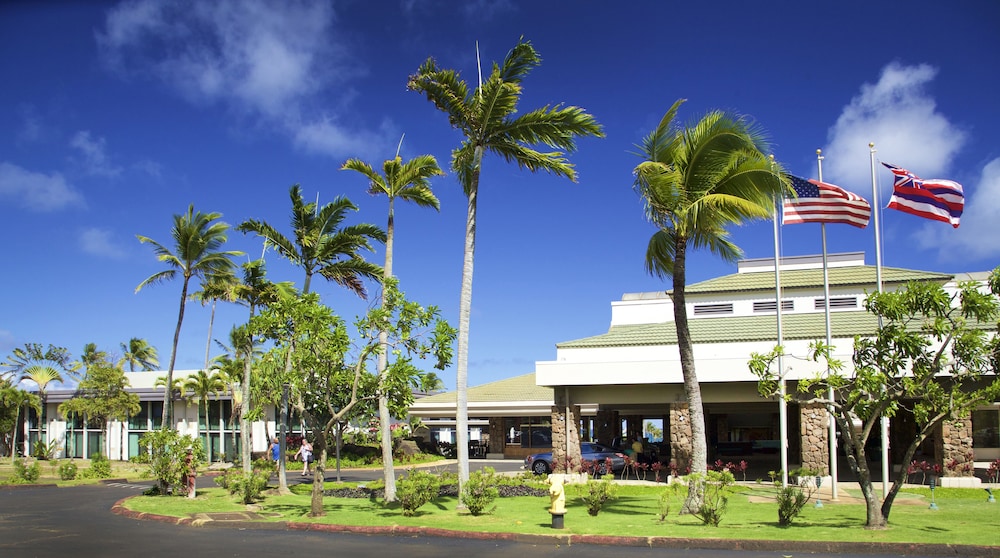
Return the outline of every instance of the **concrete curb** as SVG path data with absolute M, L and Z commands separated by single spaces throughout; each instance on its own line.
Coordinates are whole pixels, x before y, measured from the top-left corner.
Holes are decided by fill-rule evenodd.
M 156 521 L 186 526 L 264 530 L 284 530 L 390 536 L 421 537 L 435 537 L 478 540 L 505 541 L 539 545 L 565 546 L 580 545 L 621 546 L 715 550 L 736 550 L 740 551 L 873 554 L 879 555 L 990 557 L 1000 555 L 1000 546 L 986 546 L 908 543 L 880 543 L 813 541 L 788 541 L 737 539 L 704 539 L 661 537 L 638 537 L 580 534 L 526 534 L 520 533 L 459 531 L 421 526 L 365 526 L 311 523 L 307 522 L 219 521 L 168 516 L 133 511 L 125 508 L 124 503 L 134 495 L 118 500 L 111 508 L 112 513 L 137 520 Z

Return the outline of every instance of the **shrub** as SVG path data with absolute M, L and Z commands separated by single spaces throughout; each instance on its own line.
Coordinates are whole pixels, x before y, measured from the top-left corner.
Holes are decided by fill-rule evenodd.
M 41 465 L 37 460 L 30 465 L 26 465 L 23 459 L 16 459 L 13 463 L 13 475 L 11 479 L 13 483 L 34 483 L 40 478 L 41 472 Z
M 496 507 L 489 508 L 499 495 L 497 475 L 492 467 L 485 467 L 482 469 L 471 473 L 468 481 L 464 483 L 460 500 L 468 509 L 473 516 L 478 516 L 484 513 L 491 513 Z
M 195 468 L 205 462 L 205 451 L 203 445 L 199 439 L 188 435 L 182 436 L 175 430 L 168 429 L 150 431 L 144 434 L 139 441 L 140 448 L 144 450 L 139 452 L 150 465 L 149 470 L 146 474 L 158 480 L 158 494 L 164 495 L 171 493 L 171 489 L 175 487 L 179 490 L 173 490 L 173 494 L 180 494 L 181 483 L 186 473 L 185 457 L 188 449 L 193 451 Z
M 41 440 L 37 440 L 33 447 L 31 454 L 35 458 L 39 460 L 51 460 L 59 449 L 59 445 L 57 440 L 53 440 L 47 444 Z
M 659 524 L 665 522 L 666 518 L 669 514 L 673 502 L 676 497 L 679 497 L 684 486 L 682 483 L 670 483 L 667 488 L 658 498 L 658 514 L 657 516 Z
M 71 461 L 66 461 L 59 465 L 58 474 L 60 479 L 66 481 L 75 479 L 77 475 L 78 469 L 77 465 Z
M 612 476 L 607 474 L 602 480 L 591 480 L 580 487 L 581 497 L 587 507 L 588 514 L 592 516 L 597 516 L 606 502 L 617 498 L 618 486 L 611 482 Z
M 96 453 L 91 458 L 91 465 L 89 470 L 91 479 L 92 478 L 102 479 L 111 477 L 111 464 L 109 459 L 100 453 Z
M 704 475 L 691 475 L 689 478 L 698 485 L 698 489 L 703 493 L 702 503 L 694 514 L 707 525 L 718 527 L 728 506 L 728 496 L 735 481 L 732 473 L 728 470 L 716 471 L 710 470 Z
M 435 475 L 421 471 L 411 471 L 408 476 L 399 480 L 397 487 L 397 496 L 402 507 L 404 516 L 414 516 L 417 509 L 434 499 L 438 494 L 440 486 L 440 479 Z
M 269 475 L 265 473 L 254 471 L 247 473 L 240 471 L 230 471 L 216 479 L 217 484 L 224 485 L 229 494 L 238 496 L 242 504 L 251 504 L 257 501 L 263 491 L 267 486 Z M 225 479 L 221 483 L 219 479 Z

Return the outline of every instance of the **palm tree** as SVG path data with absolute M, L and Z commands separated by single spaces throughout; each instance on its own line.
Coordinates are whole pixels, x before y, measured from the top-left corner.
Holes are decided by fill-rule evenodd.
M 440 211 L 440 202 L 431 190 L 429 182 L 431 177 L 445 174 L 439 167 L 435 158 L 430 155 L 421 155 L 404 164 L 398 155 L 393 159 L 384 161 L 382 175 L 375 171 L 369 164 L 358 159 L 350 159 L 344 163 L 341 170 L 354 170 L 369 179 L 369 193 L 373 195 L 385 194 L 388 199 L 388 210 L 385 263 L 383 270 L 383 282 L 392 276 L 394 233 L 394 203 L 397 198 L 403 201 L 411 201 L 422 207 L 431 207 Z M 385 389 L 378 389 L 378 408 L 383 468 L 385 482 L 384 497 L 387 502 L 396 501 L 396 489 L 394 479 L 392 435 L 390 429 L 391 419 L 388 404 L 388 396 Z M 383 330 L 379 335 L 381 350 L 378 355 L 377 366 L 380 384 L 384 385 L 387 380 L 387 354 L 388 336 Z M 383 290 L 381 304 L 385 306 L 385 291 Z
M 67 349 L 49 344 L 45 349 L 39 343 L 28 343 L 23 347 L 18 347 L 14 349 L 5 361 L 1 364 L 0 379 L 7 378 L 11 380 L 12 385 L 16 386 L 24 376 L 24 372 L 28 367 L 39 364 L 53 367 L 61 373 L 72 377 L 76 376 L 74 366 L 71 361 L 71 357 Z
M 46 418 L 47 395 L 46 388 L 52 381 L 61 382 L 65 379 L 60 371 L 54 366 L 46 364 L 33 364 L 24 369 L 22 377 L 33 382 L 37 385 L 38 393 L 41 409 L 39 415 L 39 432 L 44 426 Z
M 673 280 L 672 298 L 679 353 L 692 430 L 691 472 L 704 473 L 707 468 L 707 443 L 700 387 L 696 373 L 685 298 L 687 252 L 689 248 L 704 248 L 727 261 L 736 261 L 743 253 L 731 240 L 727 227 L 772 216 L 774 201 L 789 186 L 773 163 L 765 154 L 767 147 L 761 133 L 744 118 L 713 110 L 690 128 L 676 129 L 672 122 L 683 100 L 678 100 L 667 112 L 658 125 L 642 142 L 639 154 L 645 160 L 635 168 L 635 188 L 643 197 L 648 218 L 658 229 L 649 240 L 644 267 L 652 275 Z M 700 494 L 690 490 L 684 511 L 691 510 L 700 500 Z
M 199 431 L 200 429 L 200 416 L 203 408 L 206 419 L 206 427 L 209 415 L 209 396 L 224 392 L 227 387 L 225 383 L 218 373 L 213 371 L 199 370 L 196 374 L 189 376 L 184 382 L 184 386 L 185 390 L 191 393 L 191 397 L 198 400 L 199 410 Z
M 255 342 L 253 333 L 248 326 L 231 329 L 230 340 L 234 360 L 241 360 L 243 365 L 240 383 L 241 390 L 238 396 L 234 390 L 234 412 L 237 400 L 240 405 L 239 413 L 241 429 L 241 457 L 244 473 L 251 473 L 251 432 L 249 420 L 252 367 L 255 356 Z M 248 325 L 253 319 L 257 309 L 272 303 L 282 296 L 289 296 L 295 294 L 294 285 L 289 282 L 274 283 L 267 280 L 265 263 L 262 259 L 243 264 L 243 279 L 234 289 L 235 299 L 249 308 Z
M 15 415 L 13 423 L 14 430 L 11 433 L 11 458 L 12 464 L 16 457 L 16 450 L 17 430 L 20 419 L 20 411 L 22 407 L 28 407 L 34 409 L 40 416 L 42 407 L 40 398 L 34 394 L 17 388 L 15 385 L 3 379 L 0 383 L 0 401 L 6 407 L 15 409 Z
M 340 228 L 348 213 L 358 209 L 347 197 L 339 197 L 319 208 L 314 202 L 304 203 L 299 185 L 293 185 L 289 191 L 292 204 L 292 229 L 295 235 L 293 241 L 287 238 L 266 222 L 250 219 L 241 224 L 236 228 L 244 233 L 253 232 L 262 238 L 280 254 L 294 264 L 304 269 L 306 274 L 302 290 L 303 294 L 310 292 L 311 279 L 316 274 L 347 288 L 362 298 L 367 298 L 362 279 L 379 280 L 382 274 L 382 267 L 365 261 L 359 254 L 361 250 L 371 250 L 371 240 L 385 243 L 386 233 L 374 225 L 360 224 Z
M 106 352 L 97 349 L 96 343 L 85 343 L 83 350 L 79 359 L 73 363 L 73 368 L 76 370 L 88 371 L 92 366 L 106 362 L 108 356 Z
M 466 139 L 452 152 L 452 167 L 468 199 L 460 306 L 457 354 L 457 410 L 456 431 L 458 451 L 460 489 L 469 476 L 467 391 L 468 375 L 468 351 L 477 206 L 482 157 L 487 150 L 532 172 L 541 170 L 576 181 L 574 166 L 564 157 L 564 152 L 575 150 L 575 139 L 582 136 L 603 137 L 602 127 L 580 107 L 555 105 L 519 114 L 517 106 L 522 90 L 522 79 L 541 62 L 533 47 L 522 38 L 507 55 L 502 64 L 494 64 L 490 76 L 473 92 L 456 71 L 438 68 L 433 59 L 428 59 L 409 80 L 408 88 L 422 93 L 440 110 L 446 113 L 452 126 L 460 130 Z M 531 146 L 544 146 L 563 151 L 540 152 Z
M 152 371 L 159 367 L 158 354 L 157 350 L 146 340 L 142 338 L 133 337 L 126 343 L 121 343 L 122 357 L 118 362 L 118 366 L 124 366 L 127 362 L 130 372 L 134 372 L 137 365 L 144 371 Z
M 139 242 L 152 244 L 158 260 L 168 265 L 170 269 L 153 274 L 137 286 L 136 294 L 144 287 L 175 278 L 179 274 L 182 278 L 182 285 L 179 312 L 173 340 L 167 376 L 167 385 L 172 387 L 177 348 L 191 279 L 214 274 L 222 274 L 232 269 L 234 265 L 230 258 L 242 255 L 242 252 L 221 250 L 227 239 L 226 231 L 230 227 L 225 223 L 216 220 L 222 217 L 220 213 L 209 213 L 195 212 L 193 203 L 185 214 L 174 215 L 174 223 L 171 233 L 174 243 L 174 251 L 150 238 L 137 234 Z M 172 428 L 173 414 L 173 402 L 169 389 L 164 395 L 163 422 L 162 429 Z
M 233 302 L 237 300 L 236 291 L 239 281 L 231 270 L 224 273 L 207 275 L 202 282 L 201 289 L 192 294 L 191 298 L 200 302 L 203 306 L 210 302 L 211 309 L 205 353 L 205 368 L 209 367 L 209 358 L 216 307 L 218 301 Z

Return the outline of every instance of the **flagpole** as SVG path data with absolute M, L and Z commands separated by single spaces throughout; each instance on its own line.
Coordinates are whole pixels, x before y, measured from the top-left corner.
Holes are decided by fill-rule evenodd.
M 836 422 L 834 416 L 833 400 L 835 395 L 832 386 L 828 386 L 828 400 L 832 403 L 828 405 L 829 418 L 829 470 L 831 478 L 831 499 L 835 501 L 838 499 L 838 467 Z M 826 222 L 821 223 L 822 253 L 825 311 L 826 345 L 832 349 L 832 337 L 830 299 L 830 293 L 826 227 Z M 818 181 L 823 182 L 822 165 L 823 156 L 820 149 L 816 150 L 818 169 Z M 830 371 L 828 366 L 826 374 L 829 378 Z
M 872 204 L 875 233 L 876 261 L 876 270 L 877 292 L 883 294 L 881 244 L 879 219 L 880 209 L 878 194 L 875 156 L 876 150 L 873 143 L 869 143 L 873 198 Z M 889 488 L 888 484 L 889 478 L 889 419 L 883 414 L 880 418 L 882 487 L 883 499 L 888 496 Z M 878 325 L 881 329 L 881 317 Z
M 784 375 L 783 355 L 780 351 L 777 358 L 778 366 L 779 394 L 779 425 L 781 478 L 782 486 L 788 486 L 788 462 L 787 447 L 788 443 L 786 387 Z M 779 347 L 783 344 L 781 302 L 780 263 L 780 253 L 778 216 L 781 211 L 781 198 L 776 196 L 775 201 L 775 212 L 773 221 L 775 260 L 775 274 L 777 343 Z M 774 158 L 771 154 L 771 163 L 773 171 Z

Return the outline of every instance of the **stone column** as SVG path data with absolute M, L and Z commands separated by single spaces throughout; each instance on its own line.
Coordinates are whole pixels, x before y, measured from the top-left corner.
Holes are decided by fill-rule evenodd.
M 669 436 L 671 452 L 671 462 L 680 475 L 686 475 L 691 464 L 692 442 L 692 431 L 688 403 L 684 402 L 670 404 L 670 431 Z
M 576 405 L 570 405 L 563 390 L 556 389 L 554 399 L 556 404 L 551 408 L 552 437 L 553 471 L 558 473 L 575 472 L 581 472 L 581 456 L 579 427 L 580 415 L 580 407 Z
M 972 427 L 971 416 L 961 419 L 944 421 L 936 430 L 940 433 L 935 440 L 935 459 L 941 464 L 944 476 L 951 477 L 974 477 L 974 459 L 972 439 Z
M 825 406 L 817 403 L 799 405 L 801 449 L 800 453 L 801 467 L 807 469 L 815 471 L 822 476 L 829 474 L 829 415 Z

